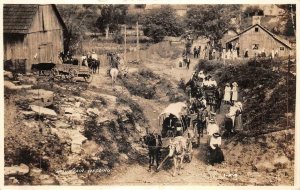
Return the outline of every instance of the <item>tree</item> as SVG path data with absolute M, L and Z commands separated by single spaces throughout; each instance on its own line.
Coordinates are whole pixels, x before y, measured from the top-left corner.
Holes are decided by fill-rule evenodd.
M 103 31 L 108 30 L 115 31 L 119 29 L 119 24 L 124 24 L 125 22 L 125 18 L 127 13 L 128 5 L 104 5 L 101 10 L 101 14 L 98 18 L 96 22 L 97 26 L 101 32 L 105 32 Z
M 289 18 L 286 23 L 285 26 L 284 34 L 287 36 L 294 36 L 295 35 L 293 25 L 292 19 L 290 18 Z
M 257 6 L 249 6 L 244 10 L 243 15 L 244 13 L 244 17 L 251 17 L 256 15 L 263 16 L 264 14 L 263 10 Z
M 65 47 L 64 51 L 70 51 L 73 53 L 79 53 L 78 50 L 80 51 L 81 49 L 81 43 L 83 40 L 84 33 L 88 31 L 92 31 L 97 32 L 97 28 L 95 26 L 96 19 L 94 18 L 97 18 L 100 12 L 101 6 L 99 5 L 73 5 L 69 4 L 69 5 L 58 4 L 57 7 L 59 11 L 59 12 L 62 17 L 67 28 L 67 33 L 64 34 L 64 47 Z
M 240 13 L 240 9 L 239 5 L 200 5 L 193 7 L 187 11 L 187 16 L 185 22 L 187 23 L 187 27 L 193 31 L 198 36 L 205 36 L 213 41 L 216 41 L 222 38 L 223 32 L 227 29 L 231 27 L 231 19 L 238 17 Z
M 144 17 L 142 22 L 143 22 L 144 29 L 143 30 L 145 35 L 152 38 L 155 42 L 160 42 L 166 36 L 180 36 L 183 32 L 183 26 L 181 22 L 179 22 L 175 12 L 170 6 L 162 6 L 161 8 L 152 10 L 147 14 Z

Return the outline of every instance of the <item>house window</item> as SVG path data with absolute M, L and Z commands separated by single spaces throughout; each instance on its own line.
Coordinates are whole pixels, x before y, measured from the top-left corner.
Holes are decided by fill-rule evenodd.
M 280 47 L 280 50 L 283 51 L 284 51 L 284 47 Z
M 253 44 L 252 47 L 253 50 L 258 50 L 259 48 L 259 44 Z
M 259 30 L 257 26 L 255 29 L 255 32 L 258 32 Z

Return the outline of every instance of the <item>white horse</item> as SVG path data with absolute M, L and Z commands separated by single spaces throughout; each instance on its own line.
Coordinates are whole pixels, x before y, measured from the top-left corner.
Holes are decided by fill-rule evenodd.
M 111 68 L 110 73 L 112 80 L 112 86 L 114 86 L 114 84 L 116 81 L 119 71 L 117 68 Z

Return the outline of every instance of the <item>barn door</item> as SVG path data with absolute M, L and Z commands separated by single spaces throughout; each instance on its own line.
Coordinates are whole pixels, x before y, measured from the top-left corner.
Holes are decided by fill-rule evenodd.
M 46 44 L 41 44 L 39 47 L 39 63 L 49 63 L 54 61 L 53 58 L 54 58 L 53 53 L 53 47 L 52 43 L 48 43 Z

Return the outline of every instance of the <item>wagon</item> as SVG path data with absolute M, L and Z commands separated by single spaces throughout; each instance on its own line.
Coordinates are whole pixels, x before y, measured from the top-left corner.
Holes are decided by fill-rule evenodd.
M 166 107 L 163 111 L 159 116 L 159 124 L 162 128 L 161 132 L 162 142 L 162 151 L 165 152 L 164 154 L 169 151 L 170 140 L 174 139 L 177 136 L 181 135 L 185 137 L 188 137 L 188 132 L 189 130 L 193 130 L 195 129 L 190 129 L 189 125 L 188 112 L 188 108 L 186 104 L 182 102 L 176 102 L 178 103 L 173 103 Z M 189 141 L 188 146 L 188 150 L 186 154 L 189 158 L 190 162 L 192 158 L 192 143 L 196 141 L 194 137 L 189 137 L 188 140 Z M 165 160 L 169 157 L 167 155 L 164 160 L 161 163 L 159 167 L 160 168 Z M 195 135 L 195 130 L 194 133 Z
M 68 64 L 56 64 L 56 65 L 52 70 L 52 74 L 54 78 L 61 79 L 67 79 L 73 81 L 74 81 L 75 78 L 79 77 L 83 77 L 86 82 L 90 83 L 92 81 L 93 75 L 92 77 L 92 72 L 88 66 L 84 66 L 79 63 L 78 65 Z

